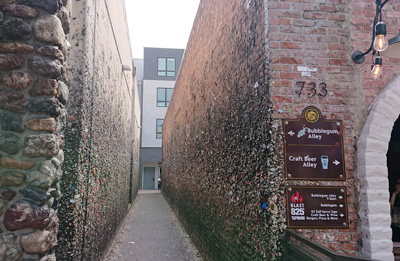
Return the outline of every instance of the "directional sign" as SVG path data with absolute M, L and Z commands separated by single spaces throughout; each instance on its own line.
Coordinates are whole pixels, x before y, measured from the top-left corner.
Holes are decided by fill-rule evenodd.
M 343 147 L 343 135 L 342 122 L 339 120 L 327 120 L 321 113 L 319 109 L 313 106 L 309 106 L 303 110 L 303 114 L 296 119 L 287 119 L 283 120 L 285 143 L 285 170 L 287 179 L 314 180 L 345 180 L 345 169 Z
M 348 214 L 346 198 L 346 187 L 300 187 L 292 186 L 287 188 L 286 194 L 287 198 L 287 220 L 288 228 L 348 228 Z

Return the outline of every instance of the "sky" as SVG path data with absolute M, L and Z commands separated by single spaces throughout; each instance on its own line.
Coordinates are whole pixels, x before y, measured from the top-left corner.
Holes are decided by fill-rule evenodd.
M 125 0 L 126 9 L 132 49 L 133 58 L 143 58 L 143 47 L 149 47 L 172 48 L 185 49 L 187 44 L 200 1 L 201 0 Z

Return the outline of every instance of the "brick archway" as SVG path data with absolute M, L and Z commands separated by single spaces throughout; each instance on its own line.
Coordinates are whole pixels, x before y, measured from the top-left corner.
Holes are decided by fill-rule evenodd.
M 391 223 L 389 197 L 389 187 L 386 154 L 388 149 L 388 145 L 391 135 L 392 128 L 400 113 L 400 77 L 388 85 L 381 95 L 376 99 L 373 106 L 370 111 L 358 144 L 358 164 L 359 184 L 360 188 L 359 195 L 360 208 L 359 212 L 361 220 L 360 226 L 360 231 L 362 239 L 362 255 L 371 258 L 381 260 L 393 260 L 393 246 L 391 238 L 392 232 L 390 227 Z

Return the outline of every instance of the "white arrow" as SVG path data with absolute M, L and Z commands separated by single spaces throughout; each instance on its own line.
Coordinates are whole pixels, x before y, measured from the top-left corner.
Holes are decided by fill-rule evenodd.
M 295 135 L 296 134 L 292 131 L 291 131 L 287 133 L 291 136 Z
M 332 163 L 337 166 L 338 165 L 341 163 L 337 160 L 336 160 Z
M 339 196 L 339 199 L 343 199 L 343 197 L 341 196 Z
M 342 208 L 343 208 L 344 205 L 340 204 L 339 207 Z
M 340 217 L 344 217 L 344 214 L 340 214 Z

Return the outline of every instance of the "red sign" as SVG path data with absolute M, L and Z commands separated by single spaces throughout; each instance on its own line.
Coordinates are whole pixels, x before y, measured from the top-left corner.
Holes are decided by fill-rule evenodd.
M 287 198 L 287 220 L 288 228 L 348 228 L 348 216 L 346 196 L 346 187 L 288 187 L 286 192 Z
M 318 108 L 310 106 L 303 110 L 302 115 L 296 119 L 287 119 L 283 120 L 285 144 L 285 171 L 287 179 L 316 180 L 345 180 L 345 169 L 343 147 L 343 137 L 342 122 L 339 120 L 328 120 L 323 116 Z

